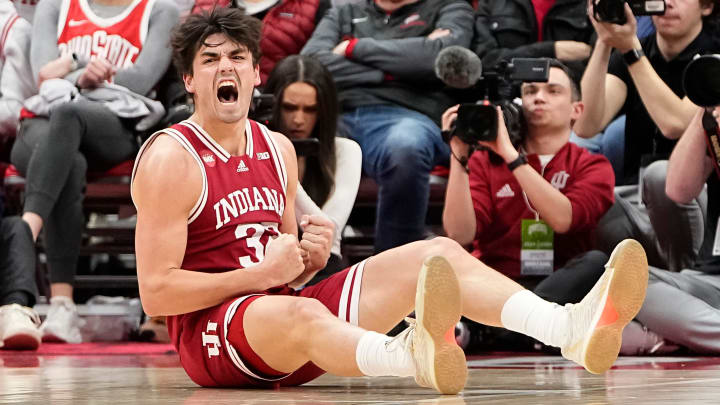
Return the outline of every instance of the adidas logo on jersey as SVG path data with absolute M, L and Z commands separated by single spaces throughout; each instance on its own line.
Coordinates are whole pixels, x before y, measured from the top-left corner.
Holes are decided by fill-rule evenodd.
M 245 172 L 249 171 L 249 169 L 244 162 L 244 161 L 241 160 L 237 168 L 237 172 Z
M 499 198 L 506 198 L 513 197 L 516 195 L 515 194 L 512 190 L 509 184 L 505 184 L 495 195 Z
M 270 158 L 269 152 L 260 152 L 255 156 L 257 156 L 257 160 L 266 160 Z

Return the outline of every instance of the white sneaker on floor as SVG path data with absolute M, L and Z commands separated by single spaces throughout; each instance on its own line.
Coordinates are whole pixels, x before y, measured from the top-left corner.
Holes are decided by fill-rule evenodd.
M 610 257 L 604 273 L 592 289 L 579 304 L 567 304 L 571 328 L 566 345 L 560 349 L 563 356 L 583 366 L 591 373 L 600 374 L 609 369 L 617 358 L 621 346 L 623 329 L 638 313 L 644 300 L 648 281 L 648 265 L 644 249 L 637 241 L 628 239 L 618 244 Z
M 58 296 L 50 298 L 50 305 L 47 316 L 40 329 L 42 333 L 42 341 L 47 342 L 72 343 L 81 343 L 82 339 L 80 329 L 86 322 L 79 317 L 76 306 L 71 299 L 67 297 Z
M 41 341 L 41 334 L 39 328 L 40 322 L 39 317 L 35 311 L 30 308 L 16 304 L 11 304 L 0 307 L 0 348 L 12 350 L 37 350 Z
M 408 333 L 411 337 L 411 352 L 416 368 L 415 381 L 422 386 L 432 388 L 444 394 L 456 394 L 464 388 L 467 377 L 467 365 L 464 353 L 455 340 L 455 325 L 459 322 L 461 315 L 461 291 L 455 272 L 445 258 L 438 256 L 426 258 L 418 278 L 415 306 L 416 321 L 403 334 Z

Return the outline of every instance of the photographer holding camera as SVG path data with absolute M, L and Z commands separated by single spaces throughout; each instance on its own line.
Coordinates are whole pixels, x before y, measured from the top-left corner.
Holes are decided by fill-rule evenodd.
M 548 83 L 523 83 L 521 87 L 522 107 L 527 129 L 521 133 L 519 145 L 513 145 L 500 109 L 497 107 L 498 129 L 495 141 L 480 141 L 476 144 L 488 148 L 469 155 L 472 147 L 454 136 L 450 139 L 452 155 L 443 219 L 444 227 L 449 237 L 464 245 L 473 243 L 474 255 L 485 263 L 530 288 L 535 287 L 536 294 L 559 304 L 575 302 L 588 292 L 604 270 L 607 256 L 600 252 L 590 252 L 595 224 L 613 203 L 614 174 L 608 161 L 602 155 L 594 155 L 569 142 L 572 124 L 583 111 L 579 90 L 568 73 L 568 68 L 551 59 Z M 443 113 L 443 130 L 450 130 L 457 116 L 458 105 Z
M 652 16 L 657 32 L 639 41 L 636 35 L 636 22 L 628 4 L 623 4 L 625 24 L 597 21 L 597 6 L 590 4 L 588 12 L 598 34 L 596 45 L 581 83 L 583 93 L 591 96 L 584 100 L 586 107 L 574 127 L 575 132 L 582 137 L 592 137 L 601 130 L 619 113 L 626 113 L 624 156 L 624 176 L 618 179 L 618 185 L 629 185 L 616 190 L 616 204 L 598 226 L 598 243 L 606 253 L 614 242 L 630 237 L 641 241 L 647 252 L 649 264 L 677 271 L 691 265 L 702 241 L 704 192 L 690 204 L 679 205 L 668 199 L 664 192 L 667 167 L 667 159 L 678 139 L 690 122 L 697 107 L 686 97 L 682 84 L 682 73 L 695 55 L 720 51 L 716 28 L 707 22 L 716 14 L 715 0 L 667 0 L 665 14 Z
M 717 231 L 718 219 L 720 215 L 720 172 L 713 169 L 713 163 L 707 155 L 706 137 L 702 123 L 703 110 L 699 110 L 680 139 L 673 151 L 668 164 L 666 191 L 668 196 L 678 204 L 686 204 L 700 196 L 707 183 L 708 210 L 703 243 L 697 258 L 693 264 L 679 273 L 650 267 L 650 277 L 645 302 L 636 319 L 650 331 L 647 335 L 656 335 L 700 353 L 720 353 L 720 266 L 720 240 Z M 628 353 L 631 342 L 624 333 L 622 353 Z M 645 338 L 648 346 L 657 347 L 659 337 Z M 720 115 L 720 107 L 716 107 L 712 114 L 716 121 Z

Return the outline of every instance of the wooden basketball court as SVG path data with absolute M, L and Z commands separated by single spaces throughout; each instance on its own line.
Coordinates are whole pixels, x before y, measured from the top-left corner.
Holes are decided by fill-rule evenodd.
M 130 354 L 101 348 L 93 354 L 74 354 L 64 345 L 65 354 L 16 353 L 0 351 L 0 403 L 37 404 L 138 404 L 161 403 L 204 404 L 415 404 L 575 404 L 671 404 L 720 403 L 720 357 L 621 357 L 614 368 L 604 375 L 593 375 L 559 357 L 529 354 L 471 356 L 468 360 L 470 370 L 468 383 L 463 393 L 457 396 L 441 396 L 428 389 L 418 388 L 411 378 L 340 378 L 327 375 L 301 387 L 267 390 L 203 389 L 191 382 L 180 366 L 177 354 L 171 352 Z M 103 350 L 119 354 L 102 354 Z

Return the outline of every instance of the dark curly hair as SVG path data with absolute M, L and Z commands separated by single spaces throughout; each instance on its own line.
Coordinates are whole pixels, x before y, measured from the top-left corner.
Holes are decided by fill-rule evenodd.
M 213 8 L 210 12 L 203 11 L 203 13 L 190 15 L 185 21 L 177 25 L 173 30 L 171 38 L 171 43 L 173 50 L 173 61 L 180 75 L 188 74 L 192 75 L 193 71 L 192 65 L 195 55 L 208 37 L 214 34 L 220 33 L 225 35 L 233 41 L 245 47 L 252 54 L 254 67 L 258 64 L 261 55 L 259 43 L 261 28 L 261 21 L 251 16 L 245 15 L 241 8 Z

